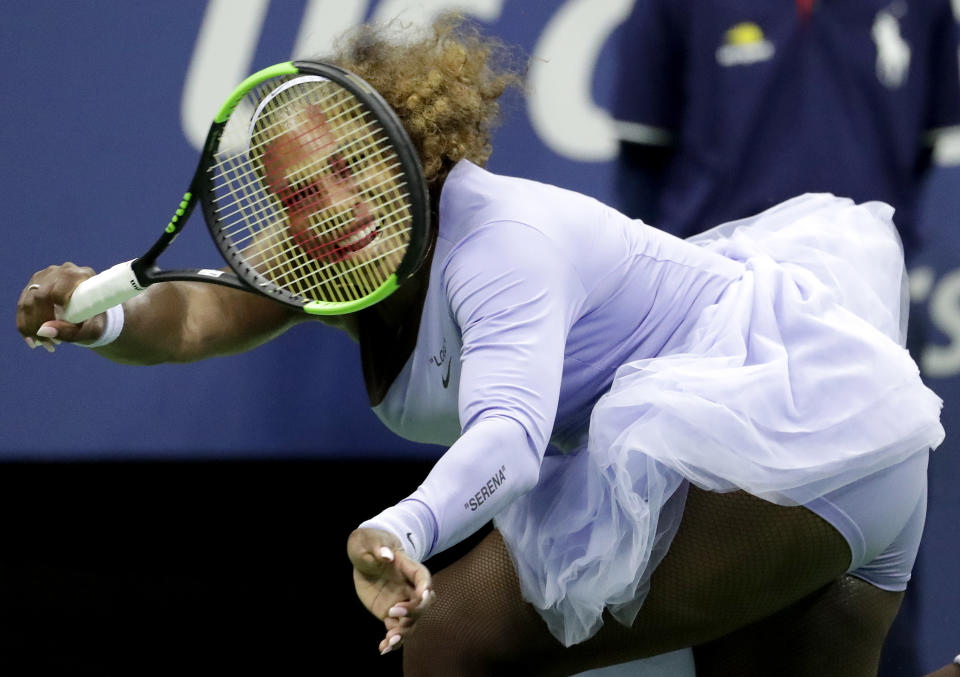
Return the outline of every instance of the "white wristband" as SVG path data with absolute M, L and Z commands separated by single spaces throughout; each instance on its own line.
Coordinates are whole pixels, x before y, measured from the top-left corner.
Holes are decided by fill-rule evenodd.
M 83 347 L 92 348 L 103 347 L 115 341 L 118 337 L 123 329 L 125 316 L 122 304 L 118 304 L 109 308 L 105 312 L 105 320 L 104 329 L 99 338 L 91 342 L 75 342 L 75 344 Z

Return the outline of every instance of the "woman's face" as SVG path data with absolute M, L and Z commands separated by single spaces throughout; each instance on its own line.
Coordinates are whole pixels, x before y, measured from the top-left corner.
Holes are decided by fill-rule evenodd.
M 388 160 L 382 151 L 370 147 L 370 130 L 359 122 L 335 113 L 328 118 L 317 106 L 308 106 L 294 113 L 284 121 L 283 130 L 267 144 L 263 157 L 264 176 L 267 187 L 285 207 L 289 235 L 308 257 L 322 264 L 336 264 L 337 269 L 350 269 L 378 260 L 384 260 L 392 270 L 398 265 L 406 246 L 403 222 L 394 214 L 401 194 L 386 167 Z

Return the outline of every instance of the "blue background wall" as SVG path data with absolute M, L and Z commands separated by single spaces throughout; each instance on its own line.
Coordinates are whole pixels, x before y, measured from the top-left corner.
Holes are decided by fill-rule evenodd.
M 246 72 L 295 56 L 323 53 L 330 31 L 357 20 L 402 15 L 411 19 L 458 2 L 383 0 L 224 0 L 107 1 L 6 0 L 0 25 L 0 63 L 4 63 L 0 125 L 0 175 L 6 239 L 0 249 L 0 298 L 8 310 L 8 331 L 0 333 L 0 458 L 12 460 L 190 459 L 384 457 L 422 459 L 437 452 L 393 438 L 367 409 L 355 347 L 346 339 L 321 327 L 301 327 L 252 353 L 194 365 L 135 368 L 110 364 L 85 351 L 63 345 L 55 355 L 27 349 L 12 323 L 16 299 L 33 270 L 69 259 L 99 269 L 139 255 L 162 228 L 188 182 L 196 160 L 195 130 Z M 534 54 L 532 99 L 513 103 L 490 164 L 492 170 L 554 182 L 615 203 L 611 180 L 616 140 L 604 107 L 611 97 L 607 68 L 619 38 L 616 29 L 633 0 L 476 0 L 462 4 L 493 32 Z M 932 176 L 924 202 L 922 225 L 932 245 L 918 255 L 914 272 L 915 321 L 928 324 L 928 342 L 920 358 L 929 384 L 943 396 L 948 442 L 933 456 L 929 523 L 918 569 L 914 639 L 929 670 L 960 651 L 960 493 L 953 489 L 960 475 L 960 460 L 952 434 L 960 405 L 960 237 L 960 169 L 942 167 Z M 219 267 L 218 255 L 197 216 L 161 264 Z

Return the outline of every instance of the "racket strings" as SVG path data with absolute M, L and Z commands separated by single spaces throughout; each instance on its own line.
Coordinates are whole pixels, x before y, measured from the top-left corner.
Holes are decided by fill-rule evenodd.
M 268 241 L 261 241 L 257 249 L 256 267 L 258 272 L 274 284 L 297 289 L 297 293 L 304 293 L 313 285 L 319 282 L 311 277 L 315 269 L 315 261 L 307 257 L 299 256 L 295 259 L 290 259 L 290 252 L 296 248 L 291 246 L 291 238 L 282 223 L 272 228 L 264 228 L 256 236 L 261 238 L 265 233 L 270 236 Z M 379 285 L 380 281 L 392 273 L 392 269 L 383 268 L 386 261 L 393 255 L 402 256 L 409 242 L 403 233 L 396 232 L 381 239 L 384 244 L 390 243 L 389 248 L 379 257 L 360 264 L 364 268 L 373 268 L 374 272 L 368 279 L 370 285 Z M 360 270 L 353 270 L 331 262 L 323 268 L 323 279 L 330 282 L 342 282 L 347 280 L 351 274 L 361 274 Z M 396 215 L 405 216 L 405 205 L 400 204 L 397 209 L 384 215 L 388 218 Z M 338 295 L 337 300 L 349 300 Z
M 277 210 L 270 196 L 265 196 L 256 202 L 244 203 L 233 203 L 236 208 L 232 211 L 226 207 L 221 211 L 220 215 L 224 222 L 234 222 L 237 228 L 235 232 L 239 232 L 249 226 L 249 221 L 260 221 L 276 214 Z M 386 192 L 388 184 L 395 179 L 395 172 L 399 171 L 400 163 L 396 161 L 388 166 L 381 167 L 379 171 L 369 178 L 378 177 L 383 180 L 367 186 L 367 190 L 380 191 Z M 249 185 L 238 182 L 217 181 L 213 183 L 217 187 L 223 187 L 228 191 L 240 186 Z M 348 200 L 341 200 L 330 204 L 331 209 L 335 209 L 347 204 Z M 233 240 L 238 243 L 242 243 L 244 238 L 234 235 Z M 229 225 L 223 229 L 230 231 Z
M 276 79 L 258 87 L 229 120 L 211 176 L 219 231 L 258 274 L 273 284 L 309 300 L 348 302 L 373 293 L 395 272 L 409 244 L 412 217 L 406 180 L 394 147 L 366 107 L 350 93 L 328 81 L 295 84 L 277 93 L 255 121 L 250 119 L 256 105 L 277 88 Z M 289 160 L 289 166 L 277 175 L 274 165 Z
M 383 136 L 375 136 L 380 131 L 366 118 L 369 114 L 358 101 L 347 107 L 343 107 L 341 101 L 329 102 L 333 97 L 329 96 L 319 102 L 324 108 L 324 123 L 331 131 L 334 138 L 328 145 L 335 152 L 343 153 L 349 157 L 364 150 L 387 146 L 390 142 Z M 311 163 L 300 168 L 301 180 L 309 180 L 324 169 L 323 165 L 332 153 L 316 153 Z M 263 132 L 268 142 L 275 139 L 279 127 L 287 121 L 281 118 L 264 128 Z M 350 130 L 345 129 L 350 122 L 355 122 L 358 117 L 365 133 L 361 135 L 354 133 L 345 142 L 344 140 Z M 305 126 L 297 134 L 292 136 L 292 143 L 302 143 L 303 139 L 313 130 Z M 265 143 L 261 142 L 251 148 L 251 154 L 256 156 L 263 155 Z M 295 99 L 290 99 L 285 105 L 302 104 L 306 97 L 302 95 Z M 335 115 L 330 115 L 329 109 L 338 105 L 342 109 Z M 248 164 L 255 172 L 262 171 L 252 164 Z M 246 180 L 250 177 L 240 177 Z M 283 94 L 289 96 L 288 91 Z
M 280 270 L 284 262 L 285 248 L 290 239 L 288 234 L 279 245 L 268 246 L 259 248 L 259 256 L 258 261 L 262 273 L 267 276 Z M 383 217 L 388 220 L 394 218 L 403 218 L 406 214 L 404 202 L 398 198 L 394 201 L 396 206 L 392 211 L 384 213 Z M 239 248 L 248 247 L 259 233 L 255 234 L 250 234 L 235 240 Z M 402 239 L 402 233 L 396 232 L 385 237 Z M 371 265 L 381 259 L 375 259 L 360 265 Z M 405 240 L 400 245 L 401 250 L 405 244 Z
M 289 258 L 291 249 L 288 238 L 281 235 L 282 239 L 275 241 L 273 248 L 278 253 L 261 261 L 265 267 L 258 269 L 261 274 L 275 284 L 297 288 L 300 292 L 321 281 L 316 278 L 316 270 L 313 260 L 302 254 L 294 261 Z M 401 254 L 406 250 L 407 242 L 400 233 L 385 237 L 383 245 L 388 247 L 381 256 L 365 263 L 360 268 L 350 268 L 338 263 L 329 264 L 323 271 L 322 281 L 333 283 L 346 283 L 358 276 L 365 280 L 369 291 L 373 291 L 387 277 L 394 271 L 386 266 L 386 262 L 392 255 Z M 336 300 L 349 300 L 342 297 Z
M 379 257 L 359 264 L 355 269 L 336 263 L 328 263 L 321 267 L 321 277 L 317 278 L 317 262 L 308 257 L 298 256 L 294 261 L 290 257 L 291 251 L 297 248 L 283 222 L 266 225 L 256 233 L 250 233 L 233 241 L 242 249 L 268 230 L 271 236 L 268 242 L 261 241 L 257 247 L 256 269 L 259 273 L 275 284 L 296 289 L 303 296 L 311 287 L 324 282 L 346 282 L 351 274 L 358 275 L 366 282 L 365 287 L 367 293 L 372 291 L 395 270 L 383 267 L 386 260 L 403 258 L 409 239 L 401 230 L 379 237 L 384 246 L 391 244 Z M 383 204 L 388 207 L 393 202 L 393 209 L 381 213 L 381 219 L 387 222 L 407 219 L 406 195 L 401 195 Z M 365 272 L 366 267 L 375 270 L 371 276 Z M 337 300 L 349 300 L 338 294 Z
M 235 142 L 233 146 L 244 146 L 240 154 L 250 153 L 255 156 L 262 156 L 264 152 L 264 147 L 277 136 L 285 121 L 281 120 L 270 123 L 259 131 L 257 135 L 263 140 L 247 145 Z M 346 120 L 351 120 L 348 116 L 359 111 L 361 116 L 367 116 L 368 112 L 364 110 L 361 104 L 357 103 L 352 107 L 343 111 L 336 116 L 327 118 L 327 122 L 335 131 L 339 131 L 339 124 Z M 346 146 L 341 142 L 338 147 L 353 150 L 378 132 L 370 121 L 363 122 L 369 129 L 365 136 L 355 138 L 347 142 Z M 256 162 L 247 162 L 242 165 L 250 171 L 235 175 L 238 180 L 251 180 L 255 177 L 262 178 L 262 168 Z M 327 156 L 317 156 L 317 164 L 324 160 Z M 304 128 L 298 136 L 303 136 L 310 131 Z M 387 143 L 384 139 L 380 138 L 376 143 Z M 321 101 L 318 105 L 323 106 Z
M 264 147 L 268 144 L 262 142 L 250 144 L 242 153 L 235 152 L 223 156 L 221 164 L 213 169 L 220 169 L 227 180 L 241 184 L 255 183 L 263 178 L 263 172 L 262 163 L 249 161 L 251 157 L 257 159 L 264 154 Z M 283 118 L 270 124 L 257 134 L 262 138 L 266 138 L 267 142 L 272 141 L 271 137 L 276 134 L 276 129 L 284 122 Z M 284 105 L 289 106 L 297 102 L 302 102 L 306 100 L 306 93 L 302 94 L 295 99 L 291 98 L 287 92 L 281 95 L 286 100 Z M 328 122 L 333 123 L 340 117 L 353 111 L 349 110 L 333 118 L 328 118 Z M 262 203 L 266 209 L 271 207 L 265 194 Z M 329 107 L 328 97 L 317 103 Z M 222 209 L 222 216 L 228 219 L 233 215 Z M 315 164 L 322 162 L 327 156 L 317 156 Z M 310 130 L 305 130 L 296 136 L 301 137 Z M 234 125 L 233 130 L 239 130 L 242 125 Z M 235 142 L 228 146 L 235 147 L 241 144 Z M 355 110 L 360 108 L 358 103 L 352 108 Z

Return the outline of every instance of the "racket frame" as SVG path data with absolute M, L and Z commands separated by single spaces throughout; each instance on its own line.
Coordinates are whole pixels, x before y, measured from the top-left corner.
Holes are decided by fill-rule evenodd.
M 233 92 L 217 113 L 207 134 L 198 164 L 188 189 L 161 235 L 141 257 L 115 267 L 124 269 L 118 274 L 128 276 L 129 292 L 123 300 L 133 297 L 150 285 L 161 282 L 188 281 L 211 283 L 261 295 L 313 315 L 340 315 L 355 312 L 383 300 L 419 269 L 428 250 L 430 231 L 429 195 L 418 156 L 403 126 L 390 106 L 377 91 L 359 77 L 342 68 L 314 61 L 298 60 L 276 64 L 251 74 Z M 247 263 L 218 226 L 211 168 L 226 124 L 234 110 L 250 91 L 262 83 L 273 78 L 297 75 L 314 75 L 327 79 L 347 90 L 373 113 L 382 131 L 390 140 L 407 181 L 412 221 L 409 243 L 397 270 L 368 295 L 352 301 L 330 302 L 307 299 L 276 286 Z M 155 264 L 159 257 L 179 235 L 199 201 L 208 230 L 230 269 L 161 269 Z M 91 316 L 79 317 L 80 312 L 71 313 L 68 303 L 67 316 L 68 321 L 81 321 Z

